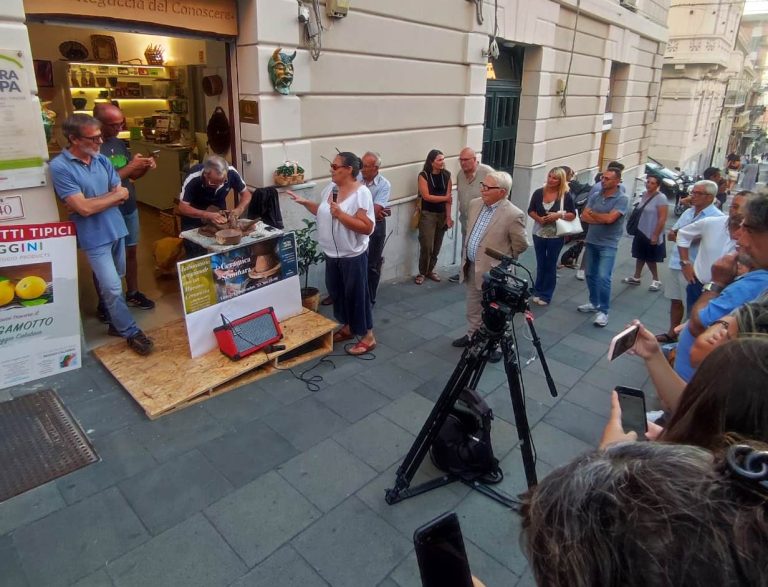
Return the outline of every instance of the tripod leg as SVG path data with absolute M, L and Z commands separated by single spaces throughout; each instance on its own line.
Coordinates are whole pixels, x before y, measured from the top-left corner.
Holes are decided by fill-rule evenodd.
M 501 341 L 504 363 L 515 420 L 515 424 L 518 434 L 527 484 L 529 488 L 537 484 L 537 479 L 530 428 L 525 407 L 521 382 L 521 375 L 515 351 L 508 336 L 504 336 Z
M 483 336 L 478 336 L 474 344 L 466 348 L 449 381 L 438 399 L 403 461 L 397 471 L 395 484 L 393 488 L 386 490 L 385 499 L 389 505 L 401 500 L 400 493 L 408 488 L 413 478 L 437 435 L 445 422 L 451 409 L 461 393 L 471 381 L 477 382 L 477 372 L 481 373 L 484 366 L 491 341 Z

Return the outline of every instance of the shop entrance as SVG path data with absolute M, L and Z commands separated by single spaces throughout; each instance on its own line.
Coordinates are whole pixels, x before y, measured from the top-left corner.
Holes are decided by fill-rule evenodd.
M 513 174 L 515 157 L 516 140 L 520 101 L 524 48 L 519 46 L 511 47 L 502 46 L 499 58 L 493 61 L 493 78 L 487 80 L 484 129 L 483 135 L 482 162 L 489 165 L 495 169 Z
M 155 309 L 148 311 L 133 310 L 134 316 L 142 329 L 149 330 L 183 316 L 177 277 L 156 272 L 153 252 L 154 244 L 174 231 L 174 223 L 168 214 L 179 194 L 186 170 L 210 152 L 207 142 L 206 126 L 215 109 L 221 107 L 232 125 L 233 118 L 227 42 L 219 40 L 158 34 L 150 30 L 141 33 L 112 30 L 83 23 L 82 27 L 30 20 L 28 27 L 41 101 L 56 116 L 48 146 L 50 158 L 54 157 L 68 145 L 61 132 L 61 122 L 74 112 L 91 113 L 97 104 L 110 102 L 120 108 L 125 118 L 124 128 L 118 136 L 126 142 L 132 154 L 155 155 L 157 167 L 135 182 L 140 224 L 139 244 L 136 248 L 139 290 L 156 303 Z M 91 348 L 107 342 L 107 326 L 99 322 L 96 314 L 97 298 L 88 264 L 81 254 L 78 265 L 81 316 L 87 347 Z M 231 161 L 234 146 L 224 156 Z M 68 214 L 61 208 L 61 219 Z

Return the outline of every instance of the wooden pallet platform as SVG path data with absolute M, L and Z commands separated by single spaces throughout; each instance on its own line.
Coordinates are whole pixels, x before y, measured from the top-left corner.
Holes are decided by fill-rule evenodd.
M 333 331 L 338 324 L 316 313 L 303 308 L 302 313 L 282 321 L 281 326 L 284 337 L 279 344 L 285 345 L 285 350 L 269 354 L 258 352 L 237 361 L 232 361 L 216 350 L 194 359 L 190 357 L 184 320 L 178 320 L 146 333 L 155 341 L 155 349 L 148 357 L 141 357 L 129 349 L 123 340 L 93 349 L 94 354 L 144 410 L 151 420 L 273 374 L 278 371 L 329 354 L 333 348 Z

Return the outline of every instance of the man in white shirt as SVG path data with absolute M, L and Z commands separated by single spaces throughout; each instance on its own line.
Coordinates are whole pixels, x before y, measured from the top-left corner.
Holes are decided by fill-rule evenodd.
M 391 183 L 379 173 L 381 158 L 378 153 L 368 151 L 361 158 L 362 163 L 361 172 L 362 183 L 369 188 L 373 198 L 375 221 L 375 229 L 369 239 L 368 256 L 368 286 L 370 294 L 371 303 L 375 305 L 377 291 L 380 279 L 383 262 L 383 252 L 386 239 L 386 218 L 390 213 L 388 206 L 391 189 Z
M 711 267 L 716 260 L 735 249 L 736 245 L 733 235 L 738 229 L 743 218 L 743 206 L 753 194 L 747 191 L 741 191 L 734 196 L 728 211 L 728 216 L 704 218 L 680 229 L 677 235 L 677 242 L 681 268 L 683 275 L 688 283 L 686 291 L 687 306 L 690 311 L 702 293 L 702 285 L 711 281 Z M 693 263 L 689 257 L 689 250 L 693 241 L 700 241 L 699 251 Z

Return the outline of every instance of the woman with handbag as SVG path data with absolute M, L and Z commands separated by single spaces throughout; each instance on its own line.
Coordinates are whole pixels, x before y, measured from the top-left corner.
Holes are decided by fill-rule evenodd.
M 558 257 L 564 243 L 564 236 L 572 231 L 580 232 L 582 227 L 568 227 L 566 223 L 577 221 L 577 216 L 574 202 L 570 192 L 566 174 L 563 168 L 557 167 L 549 171 L 545 185 L 533 192 L 527 213 L 534 221 L 533 238 L 537 264 L 536 279 L 534 284 L 532 302 L 541 306 L 547 306 L 552 298 L 556 284 Z M 561 221 L 560 235 L 558 233 L 557 220 Z
M 660 190 L 661 181 L 657 176 L 649 175 L 646 179 L 646 190 L 627 221 L 627 231 L 633 235 L 632 250 L 632 257 L 636 259 L 634 276 L 623 278 L 622 282 L 631 285 L 640 285 L 643 265 L 647 265 L 652 275 L 652 281 L 648 289 L 655 292 L 661 289 L 662 284 L 658 277 L 657 264 L 663 262 L 666 256 L 664 231 L 668 213 L 668 199 Z
M 434 149 L 429 152 L 423 168 L 418 177 L 418 189 L 421 202 L 421 210 L 418 226 L 418 231 L 420 251 L 419 256 L 419 273 L 414 280 L 417 285 L 422 285 L 426 277 L 437 282 L 442 280 L 434 270 L 441 247 L 445 231 L 453 225 L 451 209 L 452 205 L 452 182 L 450 172 L 445 169 L 445 157 L 441 151 Z

